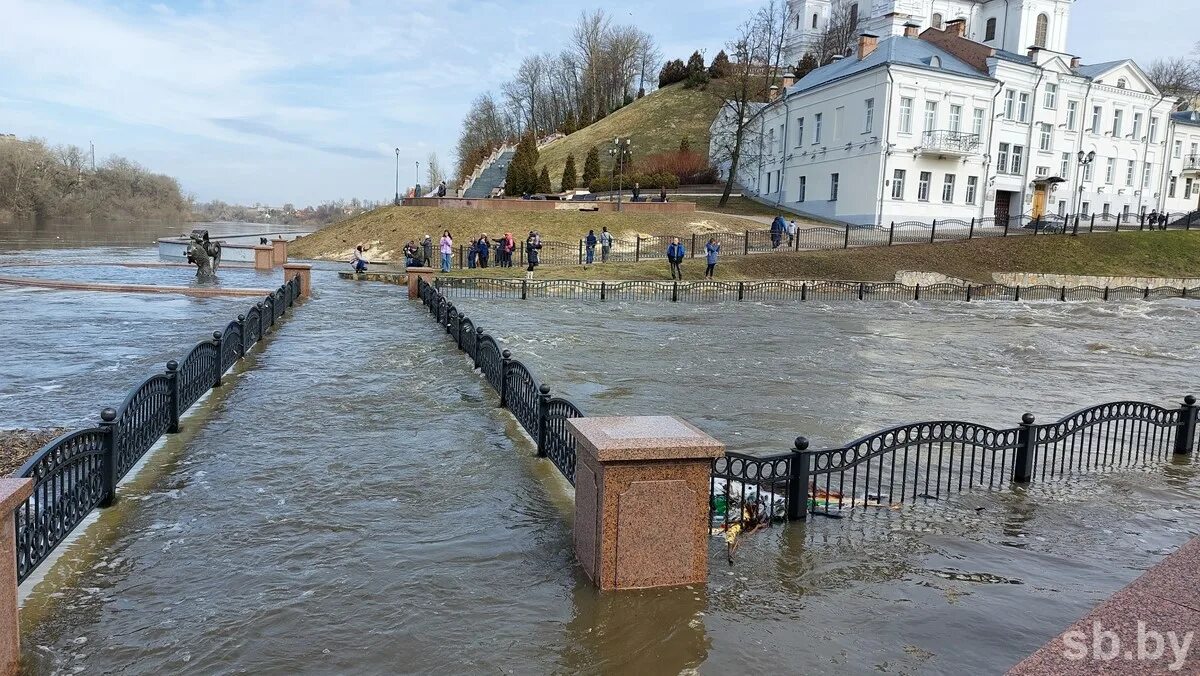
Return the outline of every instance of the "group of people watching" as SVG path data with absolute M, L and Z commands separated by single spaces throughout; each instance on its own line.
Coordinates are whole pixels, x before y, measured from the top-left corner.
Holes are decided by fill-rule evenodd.
M 511 233 L 505 233 L 502 237 L 494 241 L 490 240 L 486 234 L 482 234 L 470 244 L 466 254 L 468 268 L 487 268 L 491 256 L 494 250 L 494 264 L 498 267 L 512 267 L 512 261 L 513 253 L 516 249 L 515 239 Z
M 613 244 L 613 237 L 606 227 L 602 227 L 602 231 L 598 236 L 593 230 L 589 230 L 588 234 L 585 240 L 586 260 L 587 265 L 593 264 L 595 259 L 595 250 L 598 244 L 601 249 L 601 262 L 608 262 L 611 252 Z
M 681 265 L 686 255 L 686 247 L 678 237 L 673 237 L 666 250 L 666 254 L 670 267 L 672 280 L 683 280 Z M 719 258 L 721 246 L 720 241 L 715 238 L 710 238 L 705 245 L 706 268 L 703 279 L 714 279 L 716 266 Z

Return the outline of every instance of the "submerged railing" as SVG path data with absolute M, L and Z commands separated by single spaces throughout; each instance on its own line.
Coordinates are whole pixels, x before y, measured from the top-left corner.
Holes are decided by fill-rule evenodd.
M 515 299 L 548 298 L 607 301 L 667 301 L 676 302 L 761 301 L 783 300 L 800 301 L 1057 301 L 1093 300 L 1102 301 L 1153 300 L 1169 298 L 1200 298 L 1200 288 L 1151 287 L 1037 286 L 1010 286 L 998 284 L 967 284 L 947 283 L 907 285 L 896 282 L 829 281 L 632 281 L 542 280 L 438 277 L 435 282 L 438 292 L 447 297 L 472 298 L 508 298 Z
M 1019 426 L 1002 430 L 960 421 L 932 421 L 902 425 L 877 432 L 838 448 L 811 451 L 807 440 L 799 437 L 792 452 L 763 456 L 729 453 L 713 462 L 711 487 L 712 521 L 717 525 L 739 521 L 767 522 L 806 518 L 808 514 L 835 516 L 852 507 L 895 507 L 903 504 L 937 500 L 976 489 L 992 489 L 1105 469 L 1139 467 L 1194 453 L 1199 445 L 1196 397 L 1189 395 L 1177 409 L 1141 402 L 1113 402 L 1081 410 L 1049 424 L 1037 424 L 1032 414 L 1025 414 Z
M 500 405 L 508 409 L 536 444 L 538 456 L 549 459 L 573 486 L 575 477 L 576 451 L 575 441 L 566 428 L 566 419 L 584 417 L 582 411 L 567 399 L 550 397 L 550 387 L 539 381 L 531 369 L 518 360 L 451 303 L 437 288 L 420 279 L 418 283 L 418 293 L 421 301 L 472 362 L 500 397 Z
M 103 409 L 98 426 L 68 433 L 46 444 L 14 476 L 35 479 L 33 494 L 15 509 L 16 562 L 18 583 L 29 577 L 95 508 L 111 506 L 119 483 L 163 434 L 178 432 L 180 417 L 206 392 L 221 385 L 222 375 L 248 352 L 278 322 L 301 295 L 301 281 L 296 276 L 208 339 L 196 345 L 180 362 L 168 361 L 165 373 L 151 375 L 131 391 L 119 407 Z

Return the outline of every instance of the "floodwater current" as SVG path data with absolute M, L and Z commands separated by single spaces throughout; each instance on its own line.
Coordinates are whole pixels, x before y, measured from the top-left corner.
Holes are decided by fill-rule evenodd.
M 965 495 L 947 504 L 772 527 L 746 537 L 731 564 L 714 538 L 707 586 L 621 594 L 598 594 L 576 567 L 571 547 L 572 494 L 552 466 L 533 457 L 530 441 L 427 313 L 395 287 L 343 282 L 324 269 L 313 278 L 317 296 L 297 309 L 165 445 L 26 596 L 22 617 L 24 668 L 31 673 L 682 673 L 996 673 L 1011 666 L 1200 529 L 1200 476 L 1191 460 L 1140 470 L 1100 473 L 1020 490 Z M 457 301 L 458 305 L 589 414 L 672 413 L 690 420 L 739 451 L 783 451 L 798 433 L 835 445 L 894 422 L 950 417 L 1008 426 L 1027 409 L 1046 420 L 1087 404 L 1128 397 L 1172 405 L 1196 386 L 1200 306 L 1176 301 L 1147 304 L 873 304 L 685 305 Z M 248 301 L 135 301 L 140 315 L 165 317 L 116 332 L 106 296 L 42 291 L 0 294 L 0 343 L 19 348 L 0 385 L 0 428 L 63 417 L 68 425 L 114 401 L 151 366 L 182 353 Z M 64 305 L 33 341 L 25 316 L 48 302 Z M 117 363 L 89 344 L 129 352 L 109 382 L 86 374 Z M 72 372 L 42 371 L 55 358 L 76 364 Z

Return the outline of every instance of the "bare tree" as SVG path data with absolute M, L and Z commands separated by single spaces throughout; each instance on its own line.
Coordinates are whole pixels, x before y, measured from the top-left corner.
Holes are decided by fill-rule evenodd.
M 759 134 L 754 126 L 762 124 L 756 114 L 766 100 L 770 85 L 770 65 L 771 60 L 776 17 L 774 7 L 765 7 L 754 13 L 749 20 L 739 26 L 736 38 L 727 45 L 727 50 L 734 60 L 730 76 L 713 81 L 708 90 L 723 99 L 713 134 L 712 158 L 717 164 L 728 164 L 726 180 L 719 206 L 724 206 L 731 195 L 740 166 L 757 151 Z
M 429 154 L 426 164 L 427 166 L 427 184 L 430 189 L 436 189 L 441 182 L 446 179 L 446 177 L 441 166 L 437 153 L 434 152 Z
M 1156 60 L 1150 63 L 1146 71 L 1147 77 L 1165 94 L 1190 100 L 1200 93 L 1200 60 L 1177 57 L 1170 57 Z
M 819 65 L 825 65 L 835 56 L 845 56 L 850 52 L 860 32 L 860 22 L 859 17 L 853 6 L 841 5 L 832 10 L 829 21 L 826 26 L 816 37 L 812 49 Z

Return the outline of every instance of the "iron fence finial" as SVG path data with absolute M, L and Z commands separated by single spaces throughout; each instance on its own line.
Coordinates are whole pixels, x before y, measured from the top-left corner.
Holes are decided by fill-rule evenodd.
M 794 445 L 796 450 L 801 451 L 806 451 L 809 447 L 809 442 L 807 438 L 802 436 L 800 436 L 795 439 Z
M 1028 425 L 1034 424 L 1035 420 L 1035 416 L 1031 413 L 1025 413 L 1022 417 L 1022 423 Z
M 1195 405 L 1197 400 L 1194 395 L 1187 395 L 1184 399 L 1184 403 L 1189 406 Z
M 102 421 L 111 423 L 115 420 L 117 415 L 116 411 L 112 408 L 104 408 L 100 414 Z

